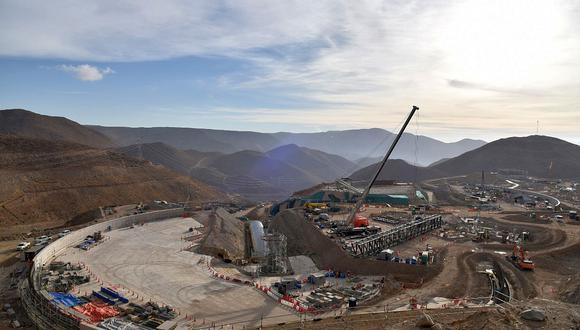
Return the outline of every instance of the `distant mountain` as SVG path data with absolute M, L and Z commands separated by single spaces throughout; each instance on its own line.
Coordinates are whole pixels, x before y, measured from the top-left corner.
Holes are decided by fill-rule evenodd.
M 553 137 L 533 135 L 526 137 L 514 137 L 502 139 L 489 143 L 484 146 L 433 166 L 433 169 L 450 174 L 458 175 L 481 171 L 494 171 L 504 169 L 512 169 L 525 170 L 530 176 L 553 178 L 580 178 L 580 146 Z
M 439 160 L 435 162 L 433 162 L 433 163 L 428 166 L 431 167 L 432 167 L 442 163 L 450 159 L 451 158 L 444 158 Z
M 8 110 L 0 110 L 0 134 L 8 134 L 32 138 L 43 139 L 53 141 L 65 141 L 74 143 L 78 143 L 94 147 L 104 148 L 113 146 L 113 142 L 105 135 L 63 117 L 55 117 L 42 115 L 22 109 L 10 109 Z
M 332 131 L 317 133 L 278 133 L 272 134 L 284 144 L 291 143 L 334 154 L 353 160 L 370 157 L 383 157 L 396 135 L 383 129 L 374 128 L 356 130 Z M 466 139 L 452 143 L 447 143 L 421 135 L 417 136 L 409 133 L 404 133 L 393 153 L 392 158 L 406 160 L 407 162 L 425 166 L 442 158 L 449 158 L 484 145 L 484 141 Z
M 349 174 L 360 166 L 343 157 L 303 147 L 298 146 L 294 144 L 290 144 L 276 148 L 267 152 L 266 155 L 270 157 L 287 163 L 318 177 L 324 181 L 331 181 Z
M 306 170 L 296 167 L 286 162 L 270 157 L 266 154 L 255 151 L 246 150 L 218 157 L 212 160 L 210 166 L 231 177 L 251 177 L 267 183 L 272 186 L 287 192 L 293 191 L 319 183 L 322 179 L 310 173 Z
M 355 160 L 355 162 L 359 168 L 363 168 L 371 165 L 381 161 L 383 157 L 365 157 Z
M 148 160 L 154 164 L 161 165 L 227 192 L 239 194 L 250 199 L 274 199 L 286 197 L 295 190 L 302 189 L 326 181 L 331 181 L 346 175 L 356 169 L 357 165 L 342 157 L 294 145 L 281 146 L 265 153 L 248 150 L 227 154 L 203 152 L 192 150 L 182 151 L 162 143 L 147 143 L 118 148 L 119 152 L 138 159 Z
M 491 142 L 481 147 L 453 158 L 438 162 L 428 167 L 416 167 L 399 160 L 390 160 L 379 176 L 380 179 L 392 179 L 400 181 L 420 180 L 468 174 L 481 171 L 516 170 L 523 170 L 529 175 L 537 177 L 556 178 L 580 178 L 580 146 L 552 137 L 534 135 L 526 137 L 512 137 Z M 378 163 L 356 171 L 350 177 L 355 180 L 369 180 L 376 170 Z
M 436 169 L 425 167 L 417 167 L 399 159 L 392 159 L 387 161 L 387 163 L 379 176 L 379 180 L 392 180 L 400 182 L 414 182 L 433 178 L 446 176 L 446 174 Z M 379 163 L 374 164 L 361 169 L 351 174 L 350 179 L 357 181 L 366 181 L 371 179 L 378 169 Z
M 369 157 L 382 157 L 395 135 L 383 129 L 366 129 L 322 132 L 318 133 L 265 133 L 187 128 L 156 127 L 152 128 L 141 128 L 86 126 L 106 135 L 121 146 L 136 144 L 161 142 L 181 150 L 191 149 L 203 152 L 211 152 L 230 153 L 246 150 L 265 152 L 281 146 L 292 144 L 336 155 L 352 160 Z M 438 140 L 423 136 L 418 137 L 412 134 L 404 134 L 392 157 L 425 166 L 443 158 L 450 158 L 484 145 L 484 141 L 466 139 L 452 143 L 446 143 Z
M 207 158 L 214 158 L 221 154 L 199 152 L 191 150 L 187 151 L 182 151 L 172 147 L 163 143 L 158 142 L 156 143 L 152 143 L 140 144 L 119 148 L 116 150 L 129 156 L 139 159 L 147 160 L 158 165 L 162 165 L 179 173 L 189 175 L 192 168 L 197 166 L 202 161 Z
M 101 206 L 126 204 L 151 201 L 156 199 L 199 202 L 204 201 L 222 200 L 227 197 L 212 187 L 159 166 L 109 150 L 98 149 L 62 141 L 53 141 L 34 139 L 23 137 L 0 135 L 0 214 L 0 226 L 37 223 L 41 226 L 46 223 L 62 224 L 79 214 L 95 209 Z
M 269 134 L 252 132 L 202 129 L 190 128 L 157 127 L 149 128 L 108 127 L 98 126 L 86 126 L 106 135 L 116 142 L 119 146 L 125 146 L 137 144 L 161 142 L 181 150 L 194 150 L 204 152 L 211 152 L 230 153 L 245 150 L 267 151 L 279 145 L 278 140 Z

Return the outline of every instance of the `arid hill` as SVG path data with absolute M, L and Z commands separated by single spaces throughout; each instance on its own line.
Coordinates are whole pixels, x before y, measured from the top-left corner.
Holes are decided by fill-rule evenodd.
M 99 148 L 111 147 L 114 143 L 105 135 L 68 119 L 61 117 L 55 117 L 42 115 L 22 109 L 12 109 L 8 110 L 0 110 L 0 134 L 9 134 L 52 141 L 64 141 L 86 145 Z
M 436 169 L 428 167 L 420 167 L 414 166 L 400 159 L 391 159 L 393 160 L 388 160 L 379 177 L 379 180 L 393 180 L 401 182 L 413 182 L 438 177 L 443 177 L 447 174 Z M 375 162 L 375 164 L 368 166 L 353 173 L 350 178 L 356 181 L 361 180 L 361 181 L 368 180 L 375 174 L 379 164 Z
M 158 199 L 177 201 L 201 201 L 221 199 L 226 197 L 213 188 L 190 178 L 179 175 L 163 167 L 152 165 L 149 161 L 138 160 L 113 151 L 91 148 L 83 145 L 57 141 L 50 141 L 11 136 L 0 135 L 0 214 L 0 226 L 37 223 L 64 223 L 77 215 L 102 206 L 127 204 Z
M 116 150 L 131 157 L 150 161 L 155 164 L 162 165 L 177 172 L 184 174 L 215 187 L 222 191 L 238 194 L 249 199 L 258 200 L 266 200 L 286 197 L 295 190 L 305 188 L 324 181 L 332 181 L 347 174 L 355 168 L 355 164 L 344 158 L 319 151 L 293 145 L 282 146 L 265 153 L 247 150 L 228 154 L 190 150 L 182 151 L 163 143 L 146 143 L 119 148 Z
M 196 155 L 190 152 L 181 151 L 163 143 L 158 142 L 156 143 L 138 144 L 120 148 L 117 151 L 137 159 L 147 160 L 155 164 L 162 165 L 179 173 L 189 175 L 190 170 L 201 160 L 201 153 Z
M 453 175 L 466 174 L 483 170 L 488 171 L 494 171 L 504 169 L 515 169 L 527 171 L 528 175 L 539 177 L 560 178 L 580 178 L 580 146 L 553 137 L 533 135 L 525 137 L 514 137 L 497 140 L 486 145 L 435 165 L 431 168 Z
M 286 132 L 272 133 L 264 133 L 244 131 L 235 131 L 189 128 L 161 127 L 142 128 L 86 126 L 108 136 L 119 146 L 126 146 L 135 144 L 161 142 L 181 150 L 187 150 L 191 149 L 206 152 L 232 153 L 247 150 L 265 152 L 283 146 L 293 144 L 346 158 L 352 161 L 366 157 L 380 157 L 386 149 L 389 142 L 393 140 L 394 134 L 385 130 L 376 128 L 310 133 L 290 133 Z M 486 141 L 466 139 L 451 143 L 447 143 L 424 136 L 419 136 L 405 133 L 394 153 L 394 157 L 426 166 L 442 158 L 449 158 L 484 145 Z
M 451 159 L 438 162 L 428 167 L 417 167 L 400 160 L 390 160 L 379 176 L 380 179 L 392 179 L 401 181 L 420 180 L 468 174 L 481 171 L 516 170 L 523 170 L 529 175 L 537 177 L 558 178 L 580 178 L 580 146 L 552 137 L 535 135 L 526 137 L 512 137 L 495 141 Z M 376 163 L 352 173 L 351 178 L 357 180 L 369 180 L 377 168 Z
M 331 181 L 349 174 L 355 169 L 359 167 L 356 164 L 340 156 L 326 153 L 321 151 L 299 146 L 295 144 L 288 144 L 290 145 L 281 146 L 267 152 L 266 155 L 270 157 L 287 163 L 315 175 L 325 181 Z

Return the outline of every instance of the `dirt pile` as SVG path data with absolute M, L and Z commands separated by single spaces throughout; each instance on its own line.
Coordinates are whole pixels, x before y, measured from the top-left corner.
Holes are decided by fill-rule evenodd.
M 228 260 L 232 261 L 244 258 L 245 246 L 244 224 L 223 208 L 219 208 L 209 215 L 207 223 L 209 228 L 205 237 L 201 242 L 200 247 L 201 252 L 219 257 Z
M 486 310 L 474 313 L 463 319 L 447 324 L 446 328 L 453 329 L 490 329 L 488 330 L 522 328 L 522 322 L 517 319 L 517 317 L 510 312 L 499 310 Z
M 0 214 L 0 225 L 5 226 L 37 224 L 43 228 L 48 222 L 53 226 L 61 225 L 78 215 L 102 206 L 127 204 L 151 201 L 157 199 L 177 201 L 196 201 L 213 200 L 225 198 L 221 193 L 199 182 L 179 175 L 162 167 L 152 165 L 148 162 L 134 159 L 112 151 L 91 148 L 83 145 L 0 135 Z
M 577 275 L 580 269 L 580 243 L 578 243 L 569 247 L 548 253 L 535 256 L 533 259 L 537 267 L 550 270 L 552 272 L 562 275 Z
M 569 278 L 562 286 L 560 290 L 560 296 L 563 301 L 568 303 L 580 305 L 580 275 L 576 275 Z
M 301 255 L 307 255 L 311 257 L 319 269 L 331 269 L 350 272 L 362 275 L 376 275 L 393 276 L 396 280 L 407 283 L 418 283 L 428 281 L 441 271 L 442 266 L 439 264 L 427 266 L 421 266 L 393 263 L 368 259 L 361 259 L 352 257 L 305 219 L 302 211 L 294 209 L 281 212 L 272 220 L 270 228 L 287 236 L 288 256 Z

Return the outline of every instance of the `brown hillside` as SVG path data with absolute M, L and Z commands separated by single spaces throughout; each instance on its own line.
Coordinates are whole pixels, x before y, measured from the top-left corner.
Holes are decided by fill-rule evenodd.
M 393 180 L 403 182 L 412 182 L 438 177 L 446 176 L 447 174 L 429 167 L 420 167 L 412 165 L 400 159 L 387 160 L 387 163 L 379 176 L 379 180 Z M 350 176 L 351 179 L 356 180 L 370 180 L 377 170 L 379 163 L 375 163 L 375 164 L 368 166 L 357 171 Z
M 522 170 L 535 177 L 563 178 L 580 178 L 580 146 L 555 138 L 544 136 L 529 136 L 527 137 L 514 137 L 502 139 L 492 142 L 456 157 L 442 161 L 428 167 L 416 167 L 401 160 L 389 160 L 379 176 L 381 180 L 413 181 L 414 179 L 421 180 L 474 173 L 478 173 L 482 171 L 496 171 L 504 169 L 513 169 Z M 377 163 L 352 173 L 351 178 L 357 180 L 369 180 L 377 169 Z
M 127 204 L 158 199 L 177 201 L 200 201 L 222 199 L 223 195 L 213 188 L 192 179 L 181 176 L 161 166 L 154 166 L 149 162 L 135 159 L 112 151 L 96 149 L 77 144 L 47 141 L 11 136 L 0 135 L 0 215 L 0 226 L 49 222 L 64 223 L 77 215 L 102 206 Z
M 74 143 L 78 143 L 94 147 L 103 148 L 113 146 L 113 143 L 108 137 L 101 133 L 93 130 L 68 119 L 61 117 L 55 117 L 42 115 L 22 109 L 0 110 L 0 134 L 11 134 L 25 137 L 41 139 L 52 141 L 66 141 Z
M 525 137 L 514 137 L 502 139 L 489 143 L 477 149 L 470 151 L 459 156 L 440 163 L 431 168 L 452 175 L 457 175 L 483 171 L 491 171 L 505 169 L 515 169 L 527 171 L 528 175 L 539 177 L 562 178 L 580 178 L 580 146 L 553 137 L 534 135 Z

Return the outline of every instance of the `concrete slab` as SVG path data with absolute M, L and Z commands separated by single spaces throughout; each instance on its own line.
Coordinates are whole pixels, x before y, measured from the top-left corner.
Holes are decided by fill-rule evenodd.
M 274 317 L 272 323 L 286 322 L 299 320 L 298 316 L 283 308 L 272 299 L 262 294 L 251 287 L 213 278 L 206 269 L 204 260 L 209 257 L 182 250 L 191 243 L 181 240 L 190 227 L 199 228 L 199 223 L 190 218 L 176 218 L 105 233 L 107 240 L 88 251 L 83 251 L 76 248 L 70 248 L 57 259 L 64 261 L 84 262 L 93 274 L 107 285 L 118 288 L 132 294 L 128 297 L 138 302 L 151 300 L 155 302 L 170 305 L 183 315 L 193 316 L 199 321 L 222 323 L 241 322 L 248 320 L 257 320 L 249 323 L 240 323 L 240 326 L 259 325 L 261 315 L 265 318 Z M 89 287 L 95 287 L 94 281 Z

